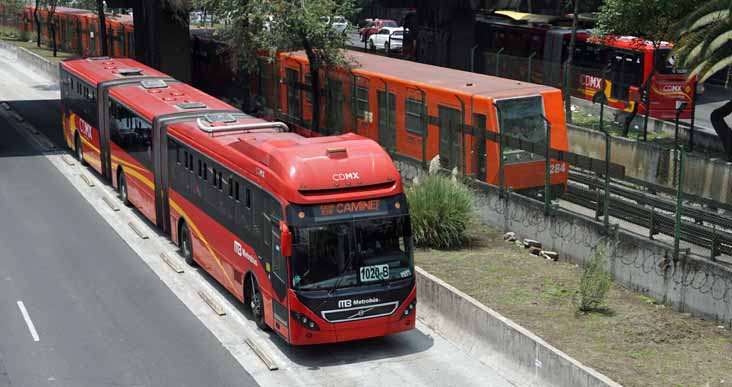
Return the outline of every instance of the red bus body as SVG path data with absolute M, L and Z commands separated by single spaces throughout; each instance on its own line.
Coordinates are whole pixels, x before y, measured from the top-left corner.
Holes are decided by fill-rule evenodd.
M 611 36 L 600 39 L 592 36 L 589 31 L 581 30 L 577 34 L 570 81 L 572 95 L 590 100 L 599 89 L 605 92 L 609 106 L 628 112 L 645 113 L 649 106 L 641 100 L 642 90 L 648 85 L 651 117 L 662 119 L 674 119 L 678 102 L 686 102 L 689 107 L 693 98 L 693 81 L 688 81 L 685 73 L 680 73 L 673 67 L 670 43 L 663 42 L 656 48 L 652 42 L 634 37 L 617 37 Z M 536 82 L 561 87 L 564 76 L 563 66 L 568 56 L 571 34 L 571 29 L 552 26 L 544 23 L 529 23 L 508 18 L 504 15 L 478 16 L 476 26 L 476 34 L 478 45 L 474 58 L 476 71 L 522 80 L 530 79 Z M 687 108 L 681 114 L 680 118 L 691 118 L 691 109 Z
M 408 211 L 400 176 L 388 155 L 374 142 L 356 134 L 311 138 L 279 130 L 278 124 L 254 118 L 192 87 L 133 60 L 122 58 L 91 58 L 62 61 L 60 67 L 64 136 L 69 147 L 121 192 L 125 192 L 130 203 L 178 244 L 189 239 L 193 260 L 243 303 L 261 302 L 262 324 L 274 330 L 288 343 L 296 345 L 338 342 L 386 335 L 415 328 L 416 292 Z M 379 269 L 383 274 L 362 273 Z M 379 226 L 395 232 L 378 231 Z M 378 246 L 368 239 L 376 238 Z

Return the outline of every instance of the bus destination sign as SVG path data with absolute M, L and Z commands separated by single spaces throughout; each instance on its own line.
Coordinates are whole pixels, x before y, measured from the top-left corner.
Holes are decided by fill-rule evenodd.
M 319 206 L 320 216 L 325 216 L 342 215 L 354 213 L 372 212 L 379 211 L 380 207 L 380 200 L 376 199 L 371 200 L 366 200 L 350 202 L 346 202 L 333 204 L 324 204 Z

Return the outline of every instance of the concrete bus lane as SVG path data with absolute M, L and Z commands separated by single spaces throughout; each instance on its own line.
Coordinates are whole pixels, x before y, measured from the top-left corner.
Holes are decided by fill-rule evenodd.
M 13 342 L 4 346 L 0 337 L 0 384 L 6 368 L 11 381 L 14 373 L 39 375 L 38 367 L 50 354 L 35 352 L 33 345 L 49 345 L 61 361 L 73 361 L 78 378 L 107 375 L 105 381 L 115 378 L 144 385 L 166 385 L 160 375 L 182 376 L 171 384 L 209 385 L 226 384 L 236 378 L 244 385 L 253 383 L 244 370 L 262 385 L 352 386 L 415 385 L 466 385 L 515 386 L 517 378 L 491 352 L 476 360 L 418 320 L 415 331 L 382 338 L 321 346 L 291 347 L 274 334 L 259 331 L 243 306 L 205 273 L 185 266 L 175 247 L 135 212 L 121 205 L 111 190 L 88 168 L 67 165 L 60 154 L 46 154 L 45 166 L 57 170 L 41 174 L 24 169 L 35 177 L 38 192 L 21 198 L 18 192 L 3 201 L 13 206 L 21 199 L 46 202 L 19 206 L 8 220 L 34 210 L 43 214 L 20 222 L 25 226 L 11 233 L 17 245 L 11 271 L 27 270 L 22 278 L 53 278 L 37 290 L 29 283 L 5 297 L 5 284 L 0 284 L 0 313 L 12 312 L 13 319 L 0 327 L 18 332 Z M 0 49 L 0 84 L 10 81 L 13 86 L 0 89 L 0 100 L 10 100 L 13 107 L 58 145 L 53 132 L 58 130 L 58 91 L 52 83 L 3 56 Z M 62 334 L 82 342 L 77 346 L 89 349 L 90 354 L 62 351 L 56 342 Z M 216 316 L 196 294 L 202 289 L 219 302 L 226 312 L 226 316 Z M 274 361 L 280 370 L 270 372 L 246 343 L 251 341 Z M 22 255 L 20 250 L 30 237 L 21 235 L 56 232 Z M 41 340 L 36 343 L 17 303 L 23 301 Z M 177 274 L 158 258 L 162 253 L 178 262 L 185 268 L 185 273 Z M 28 355 L 9 362 L 7 351 L 19 344 Z M 121 209 L 117 212 L 112 212 L 98 196 L 111 196 Z M 150 238 L 143 242 L 127 226 L 132 221 Z M 94 189 L 86 186 L 78 176 L 81 172 L 97 185 Z M 181 302 L 160 294 L 160 287 L 166 286 Z M 116 247 L 112 233 L 129 247 L 127 251 Z M 222 356 L 216 349 L 228 350 L 233 359 L 216 360 Z M 109 371 L 97 373 L 88 369 L 99 363 Z M 113 354 L 103 351 L 108 343 L 117 347 Z M 70 314 L 83 321 L 78 325 L 68 322 Z M 26 269 L 28 261 L 20 258 L 34 257 L 35 265 Z M 20 170 L 5 180 L 22 179 Z M 45 218 L 54 219 L 44 225 L 35 225 Z M 98 361 L 93 354 L 102 351 Z M 54 313 L 67 317 L 58 320 Z M 182 303 L 189 311 L 179 310 Z M 0 245 L 6 236 L 0 233 Z M 43 157 L 32 158 L 42 163 Z M 72 268 L 81 268 L 79 275 Z
M 1 117 L 0 119 L 0 280 L 0 386 L 100 386 L 104 385 L 177 386 L 252 386 L 257 384 L 210 333 L 151 271 L 142 265 L 135 254 L 86 202 L 56 169 Z

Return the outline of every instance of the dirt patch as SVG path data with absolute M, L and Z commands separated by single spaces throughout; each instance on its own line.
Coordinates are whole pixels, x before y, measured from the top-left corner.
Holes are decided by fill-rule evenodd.
M 466 248 L 448 251 L 419 249 L 416 255 L 416 264 L 535 333 L 564 352 L 626 386 L 732 386 L 732 332 L 726 328 L 720 328 L 716 322 L 705 321 L 657 304 L 651 299 L 628 290 L 614 283 L 609 292 L 607 313 L 578 314 L 573 302 L 582 269 L 571 263 L 551 261 L 529 254 L 528 250 L 503 241 L 502 234 L 495 230 L 479 226 L 471 230 L 471 244 Z

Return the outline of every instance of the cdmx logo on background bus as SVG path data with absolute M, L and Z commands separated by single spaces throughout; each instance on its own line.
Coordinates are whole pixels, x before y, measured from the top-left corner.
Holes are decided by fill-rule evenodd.
M 581 85 L 587 88 L 598 89 L 602 89 L 603 80 L 602 78 L 590 75 L 582 74 L 579 80 Z

